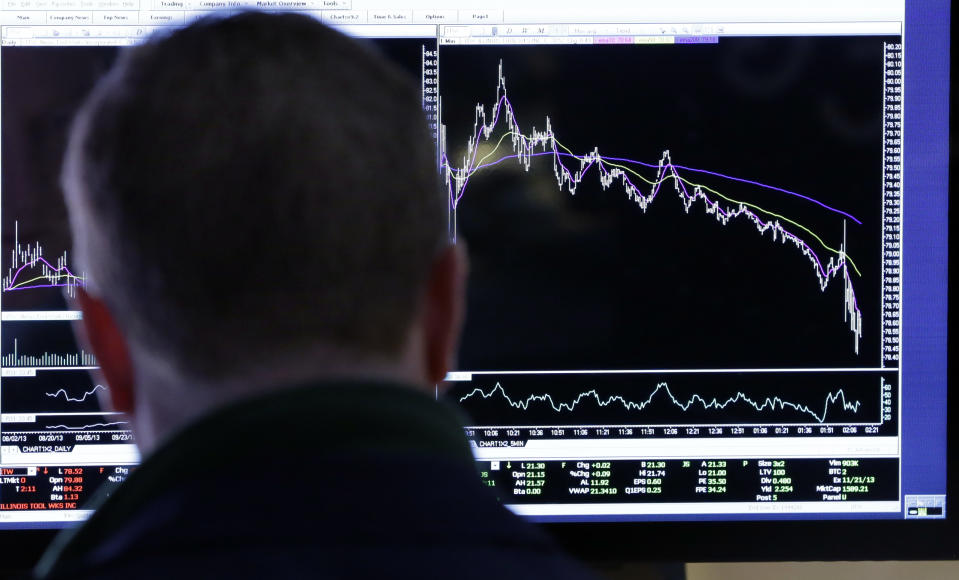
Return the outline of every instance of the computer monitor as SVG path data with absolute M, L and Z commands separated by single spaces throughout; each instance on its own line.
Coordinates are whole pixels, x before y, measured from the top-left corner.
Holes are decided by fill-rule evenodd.
M 424 109 L 434 131 L 438 170 L 448 193 L 450 238 L 468 243 L 471 275 L 465 331 L 457 368 L 436 391 L 463 409 L 481 477 L 512 511 L 546 526 L 563 544 L 582 557 L 701 560 L 955 557 L 956 521 L 949 515 L 947 366 L 949 7 L 947 2 L 814 2 L 788 6 L 754 1 L 649 3 L 599 2 L 559 9 L 547 2 L 486 2 L 479 8 L 428 2 L 262 2 L 260 10 L 301 10 L 377 45 L 421 80 Z M 73 343 L 70 326 L 81 316 L 62 300 L 85 278 L 72 264 L 57 176 L 67 125 L 81 98 L 123 47 L 223 7 L 209 0 L 9 0 L 3 5 L 0 59 L 0 224 L 3 240 L 0 346 L 0 526 L 5 542 L 38 542 L 28 529 L 56 529 L 85 519 L 84 499 L 101 486 L 118 485 L 140 459 L 126 418 L 101 410 L 96 395 L 105 388 L 86 373 L 98 361 Z

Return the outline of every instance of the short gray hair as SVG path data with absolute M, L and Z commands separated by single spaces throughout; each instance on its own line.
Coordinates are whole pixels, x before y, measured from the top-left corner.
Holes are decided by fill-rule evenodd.
M 372 49 L 303 15 L 247 12 L 230 18 L 210 18 L 126 51 L 92 93 L 76 118 L 66 155 L 63 180 L 74 233 L 74 245 L 94 292 L 107 303 L 127 337 L 188 374 L 219 377 L 256 356 L 259 360 L 324 343 L 361 352 L 390 355 L 402 348 L 433 259 L 448 240 L 446 201 L 439 184 L 433 142 L 427 129 L 417 85 Z

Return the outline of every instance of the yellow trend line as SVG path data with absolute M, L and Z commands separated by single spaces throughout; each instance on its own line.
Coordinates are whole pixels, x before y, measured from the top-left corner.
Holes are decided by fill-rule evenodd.
M 9 288 L 17 288 L 24 285 L 30 284 L 30 283 L 45 279 L 49 280 L 50 277 L 46 276 L 39 276 L 32 279 L 27 280 L 19 282 Z M 78 280 L 83 280 L 83 278 L 75 275 L 64 274 L 62 275 L 57 275 L 56 278 L 64 277 L 68 279 L 72 278 Z
M 483 165 L 485 161 L 495 153 L 498 149 L 506 137 L 515 134 L 515 132 L 511 131 L 503 134 L 492 151 L 491 151 L 472 166 L 477 167 Z M 471 177 L 479 169 L 474 169 L 466 176 Z
M 838 255 L 842 252 L 829 246 L 816 234 L 808 228 L 782 215 L 772 212 L 754 204 L 733 199 L 705 185 L 694 183 L 674 173 L 657 181 L 648 179 L 628 166 L 607 161 L 600 156 L 597 162 L 618 168 L 631 174 L 649 185 L 654 186 L 660 185 L 668 179 L 678 179 L 692 187 L 698 187 L 714 194 L 731 203 L 746 206 L 783 221 L 801 229 L 810 235 L 826 250 Z M 478 167 L 484 165 L 487 159 L 493 156 L 499 148 L 506 137 L 516 134 L 513 130 L 503 134 L 490 152 L 473 165 L 474 169 L 466 177 L 470 177 L 479 171 Z M 570 155 L 579 158 L 575 153 L 553 137 L 553 142 Z M 851 256 L 846 252 L 845 257 L 849 262 L 858 276 L 862 275 Z
M 710 192 L 722 198 L 731 203 L 738 204 L 755 209 L 773 217 L 780 219 L 801 229 L 816 239 L 823 248 L 836 254 L 841 252 L 829 246 L 816 234 L 808 228 L 794 221 L 779 214 L 772 212 L 761 207 L 750 203 L 732 199 L 709 187 L 701 184 L 694 183 L 675 174 L 660 179 L 660 183 L 668 179 L 678 179 L 690 186 L 694 187 L 698 187 Z M 626 166 L 601 160 L 600 162 L 610 166 L 619 168 L 632 174 L 652 185 L 655 183 L 646 179 L 638 173 Z M 862 275 L 852 258 L 847 253 L 846 258 L 852 266 L 858 276 Z
M 796 226 L 809 234 L 818 241 L 823 248 L 836 254 L 841 252 L 829 246 L 816 234 L 806 227 L 790 219 L 753 204 L 732 199 L 711 188 L 701 184 L 697 184 L 683 178 L 679 177 L 677 173 L 663 178 L 658 182 L 650 180 L 627 166 L 606 161 L 600 157 L 598 162 L 621 169 L 637 177 L 650 185 L 658 185 L 662 183 L 667 179 L 674 179 L 678 178 L 683 182 L 693 187 L 698 187 L 710 192 L 722 198 L 731 203 L 743 205 L 752 208 Z M 861 277 L 862 275 L 852 258 L 846 252 L 845 256 L 857 274 Z M 578 156 L 553 137 L 553 141 L 568 153 L 578 158 Z

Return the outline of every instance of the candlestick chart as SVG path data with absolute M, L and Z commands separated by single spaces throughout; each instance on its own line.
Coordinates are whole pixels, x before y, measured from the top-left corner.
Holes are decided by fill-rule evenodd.
M 722 48 L 691 63 L 681 48 L 657 52 L 629 47 L 503 48 L 452 48 L 441 52 L 441 167 L 449 203 L 451 238 L 465 239 L 474 263 L 473 287 L 461 360 L 470 369 L 754 367 L 805 365 L 875 366 L 878 347 L 880 172 L 873 167 L 880 157 L 877 138 L 839 141 L 813 106 L 800 100 L 758 99 L 726 94 L 710 70 L 720 68 Z M 681 79 L 669 75 L 673 63 L 698 73 Z M 609 51 L 630 51 L 629 59 Z M 864 102 L 876 95 L 863 91 Z
M 45 255 L 44 248 L 39 242 L 22 244 L 19 239 L 19 222 L 14 222 L 15 235 L 7 272 L 2 279 L 2 291 L 6 294 L 23 291 L 52 288 L 61 289 L 71 296 L 75 295 L 75 288 L 83 284 L 84 276 L 71 270 L 66 251 L 55 257 Z

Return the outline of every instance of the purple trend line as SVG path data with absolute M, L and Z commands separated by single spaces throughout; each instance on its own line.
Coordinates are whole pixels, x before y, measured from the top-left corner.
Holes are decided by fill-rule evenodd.
M 79 283 L 60 283 L 56 284 L 50 284 L 27 286 L 13 287 L 9 287 L 3 288 L 3 292 L 17 291 L 22 290 L 42 288 L 65 287 L 70 287 L 79 285 Z
M 815 262 L 818 269 L 824 277 L 831 277 L 839 271 L 840 263 L 828 268 L 824 267 L 817 253 L 801 238 L 784 228 L 780 228 L 784 236 L 788 236 L 808 252 Z M 688 199 L 694 198 L 688 192 L 683 181 L 680 179 L 675 165 L 668 163 L 664 169 L 671 169 L 676 183 L 678 183 L 684 196 Z M 753 219 L 764 228 L 768 226 L 769 222 L 764 221 L 755 213 L 744 207 L 742 213 Z M 724 211 L 717 202 L 710 200 L 704 195 L 700 193 L 706 203 L 712 204 L 715 210 L 725 216 L 729 216 L 730 212 Z M 650 200 L 655 199 L 665 179 L 661 179 L 657 184 L 651 195 Z M 634 189 L 638 189 L 634 183 L 624 174 L 621 178 Z M 858 311 L 858 301 L 854 293 L 851 298 L 853 308 Z M 850 283 L 848 272 L 844 271 L 843 276 L 846 283 Z M 596 164 L 605 176 L 610 173 L 602 168 L 601 163 Z M 569 171 L 560 161 L 560 165 L 566 173 L 570 175 Z
M 55 267 L 40 255 L 37 259 L 27 262 L 18 268 L 10 278 L 10 284 L 2 290 L 4 291 L 10 291 L 46 287 L 51 287 L 74 286 L 78 283 L 54 284 L 38 285 L 34 286 L 14 287 L 15 282 L 20 273 L 27 267 L 36 265 L 37 261 L 42 262 L 54 272 L 56 276 L 65 276 L 74 278 L 80 281 L 80 277 L 72 273 L 66 265 L 59 267 Z M 65 270 L 67 274 L 59 274 Z
M 824 275 L 831 275 L 838 268 L 834 267 L 828 270 L 824 267 L 817 254 L 805 241 L 784 229 L 784 233 L 794 239 L 810 252 L 814 259 L 820 272 Z M 671 163 L 666 168 L 673 168 L 673 174 L 682 189 L 683 193 L 687 198 L 691 198 L 683 182 L 679 177 L 675 169 L 676 166 Z M 760 217 L 750 210 L 746 209 L 744 213 L 754 218 L 761 226 L 766 227 L 768 222 L 763 221 Z M 715 205 L 715 209 L 725 216 L 730 215 L 714 202 L 703 196 L 706 201 Z M 660 180 L 656 185 L 651 197 L 656 198 L 664 180 Z M 633 189 L 639 189 L 625 174 L 623 178 Z M 542 152 L 528 155 L 531 157 L 546 155 L 552 155 L 552 152 Z M 487 164 L 485 166 L 497 164 L 504 159 L 517 157 L 517 155 L 511 155 L 505 157 L 498 161 Z M 593 164 L 593 161 L 580 172 L 581 178 Z M 600 171 L 605 175 L 609 174 L 599 163 L 597 165 Z M 561 166 L 568 175 L 571 175 L 570 170 L 560 163 Z M 574 155 L 560 153 L 559 155 L 570 157 L 579 158 Z M 479 166 L 474 169 L 478 169 L 484 166 Z
M 831 275 L 836 269 L 835 267 L 828 270 L 824 267 L 816 252 L 803 240 L 784 229 L 783 232 L 798 241 L 804 247 L 809 250 L 815 261 L 820 272 L 824 275 Z M 496 161 L 474 167 L 474 171 L 483 168 L 495 165 L 505 160 L 518 157 L 518 155 L 514 154 L 500 158 Z M 764 221 L 755 213 L 746 209 L 744 213 L 756 219 L 761 226 L 766 227 L 769 223 Z M 687 198 L 691 197 L 682 180 L 678 180 L 684 194 Z M 551 152 L 542 152 L 527 155 L 530 157 L 534 157 L 554 154 Z M 636 185 L 627 177 L 623 175 L 623 179 L 634 189 L 638 189 Z M 654 198 L 658 193 L 663 181 L 660 181 L 656 186 L 652 194 Z M 716 210 L 725 216 L 730 215 L 716 204 Z M 594 163 L 592 162 L 581 171 L 581 178 Z M 571 176 L 570 170 L 564 165 L 560 164 L 565 172 Z M 563 153 L 558 154 L 562 156 L 578 158 L 574 155 Z M 599 170 L 608 176 L 608 172 L 598 165 Z M 670 164 L 667 168 L 681 167 Z M 678 177 L 677 173 L 673 171 L 674 176 Z M 650 164 L 640 163 L 642 165 L 648 165 Z M 659 166 L 651 165 L 654 168 Z M 617 159 L 621 161 L 624 159 Z
M 707 170 L 672 164 L 674 168 L 701 173 L 752 185 L 798 197 L 816 204 L 828 210 L 849 218 L 859 225 L 863 225 L 861 221 L 849 213 L 830 206 L 820 201 L 808 196 L 782 188 L 747 179 L 741 178 Z M 504 92 L 494 107 L 496 113 L 490 126 L 495 126 L 498 120 L 504 104 L 515 124 L 520 125 L 512 105 Z M 606 160 L 630 163 L 657 169 L 658 165 L 639 161 L 634 159 L 603 156 Z M 476 133 L 473 142 L 473 155 L 470 161 L 470 167 L 475 162 L 482 134 L 482 130 Z M 554 149 L 552 154 L 582 159 L 573 154 L 558 151 Z M 466 189 L 466 179 L 456 200 L 457 203 L 462 196 L 462 191 Z M 489 164 L 471 168 L 471 173 L 481 168 L 491 166 Z M 530 154 L 529 157 L 550 154 L 548 151 L 538 154 Z
M 826 277 L 831 277 L 839 271 L 841 265 L 837 264 L 829 268 L 824 267 L 817 253 L 801 238 L 781 227 L 784 236 L 788 236 L 807 250 L 814 260 L 819 271 Z M 689 194 L 683 182 L 679 178 L 674 165 L 671 162 L 666 168 L 672 167 L 673 174 L 682 189 L 684 195 L 688 198 L 693 198 Z M 769 222 L 763 221 L 758 215 L 744 207 L 743 213 L 753 219 L 763 227 L 767 227 Z M 704 200 L 708 203 L 712 203 L 717 211 L 726 216 L 730 214 L 722 210 L 716 202 L 713 202 L 703 195 Z M 655 198 L 664 180 L 660 180 L 651 197 Z M 851 298 L 853 307 L 858 311 L 858 302 L 854 293 Z M 622 178 L 633 187 L 637 187 L 625 176 Z M 849 283 L 848 273 L 844 271 L 844 281 Z
M 796 192 L 750 180 L 727 175 L 706 170 L 677 165 L 672 166 L 679 169 L 707 174 L 735 181 L 749 184 L 784 193 L 801 198 L 816 204 L 830 211 L 840 214 L 849 218 L 861 226 L 862 222 L 850 214 L 841 210 L 832 207 L 815 199 Z
M 823 266 L 821 261 L 816 253 L 805 241 L 784 229 L 783 231 L 795 239 L 810 251 L 816 262 L 819 270 L 825 275 L 831 274 L 836 268 L 828 270 Z M 473 168 L 473 171 L 496 165 L 506 160 L 520 157 L 516 153 L 502 157 L 495 161 L 480 165 Z M 666 167 L 667 169 L 674 168 L 673 173 L 683 191 L 684 195 L 688 198 L 692 197 L 689 194 L 687 189 L 675 170 L 675 168 L 683 168 L 682 166 L 678 166 L 671 163 Z M 650 167 L 657 167 L 659 166 L 621 158 L 604 157 L 602 159 L 631 162 Z M 746 214 L 756 219 L 761 226 L 766 227 L 769 223 L 764 221 L 752 211 L 745 210 Z M 526 157 L 536 157 L 550 155 L 554 155 L 554 152 L 529 153 Z M 844 215 L 848 215 L 841 211 L 829 207 L 816 200 L 809 198 L 814 202 L 836 212 Z M 651 197 L 656 197 L 663 182 L 662 179 L 656 186 Z M 587 170 L 595 164 L 595 162 L 592 162 L 581 170 L 580 177 L 584 176 Z M 627 176 L 622 177 L 633 189 L 639 189 Z M 580 158 L 571 154 L 559 152 L 555 154 L 566 157 Z M 725 216 L 730 215 L 717 205 L 715 209 Z M 571 176 L 571 172 L 565 165 L 560 164 L 564 172 Z M 599 170 L 608 176 L 608 172 L 598 165 Z M 715 203 L 710 200 L 707 200 L 708 203 Z M 847 216 L 854 220 L 856 219 L 851 216 Z M 718 174 L 723 177 L 729 177 Z M 739 178 L 730 178 L 734 180 Z M 465 190 L 465 182 L 463 188 Z M 761 186 L 764 184 L 756 184 Z
M 848 217 L 856 223 L 862 225 L 860 220 L 848 213 L 828 205 L 815 199 L 796 192 L 750 180 L 727 175 L 711 171 L 683 166 L 670 163 L 669 167 L 695 172 L 703 173 L 780 192 L 807 200 L 835 213 Z M 652 168 L 656 168 L 659 166 L 636 160 L 625 158 L 602 156 L 602 160 L 630 163 Z M 580 160 L 579 156 L 563 152 L 543 152 L 527 154 L 527 157 L 537 157 L 545 155 L 556 155 L 564 157 L 570 157 Z M 496 161 L 473 167 L 472 172 L 495 165 L 502 161 L 518 157 L 517 153 L 500 158 Z M 678 172 L 673 174 L 678 178 Z
M 828 270 L 823 265 L 817 254 L 805 241 L 786 229 L 782 229 L 783 233 L 796 240 L 801 246 L 809 251 L 815 261 L 820 272 L 825 276 L 829 276 L 838 268 L 834 266 Z M 745 208 L 742 212 L 753 218 L 763 227 L 767 227 L 769 222 L 764 221 L 755 213 Z M 729 212 L 723 211 L 717 204 L 716 209 L 726 216 L 730 215 Z M 680 182 L 683 192 L 688 197 L 690 197 L 684 185 Z
M 784 235 L 788 235 L 802 245 L 803 248 L 807 249 L 815 261 L 819 271 L 825 276 L 830 276 L 838 270 L 838 266 L 834 266 L 827 270 L 823 265 L 816 252 L 802 239 L 787 230 L 782 229 Z M 744 209 L 743 213 L 757 221 L 764 228 L 768 226 L 770 222 L 765 222 L 756 214 L 748 209 Z M 712 203 L 717 211 L 726 216 L 731 215 L 725 211 L 716 203 L 703 196 L 707 203 Z M 679 180 L 674 168 L 673 172 L 684 194 L 688 198 L 693 198 L 689 194 L 683 182 Z M 664 180 L 661 180 L 657 185 L 652 195 L 653 199 L 657 195 Z M 631 187 L 636 188 L 629 178 L 624 176 L 623 178 Z
M 819 200 L 797 192 L 752 180 L 707 170 L 669 163 L 675 168 L 709 175 L 760 187 L 804 199 L 828 210 L 847 217 L 861 226 L 861 221 L 851 214 L 827 205 Z M 496 113 L 490 126 L 495 126 L 503 108 L 499 105 L 505 105 L 515 124 L 520 124 L 513 109 L 513 104 L 504 92 L 494 107 Z M 623 157 L 602 157 L 610 161 L 621 161 L 627 163 L 633 163 L 647 167 L 660 167 L 657 165 Z M 476 156 L 479 152 L 479 145 L 482 134 L 482 129 L 473 138 L 473 156 L 470 160 L 470 166 L 476 162 Z M 560 156 L 581 158 L 570 153 L 562 153 L 554 149 L 553 153 Z M 473 167 L 471 173 L 483 167 L 489 167 L 487 166 Z M 466 190 L 466 181 L 460 191 Z M 456 198 L 456 202 L 462 197 L 462 193 Z M 549 154 L 546 152 L 535 155 Z
M 789 240 L 811 259 L 818 276 L 821 290 L 841 271 L 844 285 L 846 310 L 844 316 L 855 338 L 855 351 L 859 353 L 859 340 L 862 335 L 862 317 L 846 264 L 845 243 L 845 222 L 843 222 L 843 244 L 840 249 L 838 262 L 834 263 L 832 257 L 825 268 L 818 255 L 803 239 L 784 228 L 778 221 L 765 221 L 747 207 L 748 203 L 726 199 L 739 205 L 738 209 L 725 208 L 705 194 L 706 187 L 696 183 L 692 196 L 679 174 L 679 169 L 702 173 L 783 193 L 812 202 L 830 211 L 844 216 L 861 225 L 861 221 L 848 213 L 829 206 L 813 198 L 781 188 L 754 181 L 705 170 L 674 165 L 667 150 L 657 165 L 626 158 L 602 157 L 596 149 L 582 156 L 559 151 L 556 138 L 547 116 L 545 131 L 534 131 L 530 137 L 524 135 L 507 94 L 502 61 L 500 61 L 497 101 L 491 110 L 493 121 L 486 124 L 486 108 L 477 103 L 474 124 L 474 134 L 468 143 L 471 150 L 465 167 L 458 169 L 452 167 L 444 150 L 440 164 L 446 169 L 449 204 L 454 214 L 472 176 L 477 170 L 498 164 L 508 159 L 519 159 L 529 171 L 531 158 L 546 155 L 553 155 L 553 167 L 560 188 L 567 183 L 572 195 L 590 168 L 595 165 L 604 189 L 617 177 L 626 189 L 627 196 L 641 205 L 643 212 L 658 195 L 667 178 L 673 178 L 675 189 L 682 199 L 687 213 L 698 198 L 702 198 L 707 212 L 713 214 L 726 225 L 730 219 L 745 216 L 757 226 L 761 235 L 771 228 L 774 241 L 778 232 L 784 240 Z M 489 141 L 502 113 L 502 109 L 506 110 L 510 132 L 500 138 L 500 143 L 506 135 L 512 135 L 514 154 L 504 156 L 492 162 L 475 165 L 482 139 Z M 617 166 L 614 171 L 604 168 L 604 161 L 619 161 L 657 169 L 656 180 L 648 197 L 628 178 L 629 169 Z M 564 157 L 573 158 L 580 162 L 580 168 L 575 174 L 562 162 Z M 543 152 L 534 152 L 537 146 L 542 146 Z
M 66 270 L 68 276 L 78 277 L 70 271 L 67 266 L 57 267 L 54 266 L 44 258 L 41 256 L 35 260 L 25 263 L 15 272 L 11 278 L 11 280 L 15 279 L 24 268 L 36 265 L 36 261 L 41 261 L 52 270 L 55 272 Z
M 707 170 L 678 165 L 669 162 L 671 167 L 688 171 L 702 173 L 734 181 L 748 184 L 798 197 L 816 204 L 830 211 L 847 217 L 856 223 L 862 225 L 861 221 L 852 215 L 846 212 L 830 206 L 820 201 L 808 196 L 779 187 L 766 184 L 756 181 L 724 174 Z M 632 159 L 603 156 L 604 159 L 635 164 L 651 168 L 657 168 L 658 165 L 651 164 Z M 578 157 L 567 153 L 560 153 L 560 155 Z M 678 179 L 678 173 L 674 173 Z
M 830 211 L 847 217 L 856 223 L 862 225 L 861 221 L 854 216 L 844 211 L 830 206 L 811 197 L 792 191 L 759 182 L 707 170 L 678 165 L 670 163 L 668 167 L 701 173 L 752 185 L 798 197 L 816 204 Z M 606 156 L 600 158 L 605 161 L 614 161 L 635 164 L 651 168 L 658 168 L 658 165 L 647 163 L 632 159 Z M 583 159 L 575 154 L 555 151 L 530 153 L 525 156 L 530 158 L 551 155 L 563 157 L 571 157 L 578 160 Z M 495 161 L 475 166 L 470 170 L 471 174 L 481 169 L 494 166 L 506 160 L 518 158 L 519 154 L 512 154 L 501 157 Z M 467 180 L 463 186 L 457 200 L 461 199 Z M 585 173 L 593 162 L 581 171 Z M 674 172 L 675 177 L 679 178 L 678 173 Z M 449 160 L 445 159 L 447 166 Z
M 490 126 L 494 128 L 498 121 L 503 108 L 501 104 L 505 106 L 508 111 L 510 116 L 515 124 L 519 126 L 519 122 L 516 116 L 513 108 L 505 93 L 505 86 L 503 86 L 504 92 L 503 96 L 498 99 L 497 103 L 494 107 L 495 113 L 493 120 Z M 473 145 L 473 154 L 470 163 L 470 167 L 474 163 L 478 154 L 478 149 L 482 135 L 482 129 L 476 133 Z M 467 177 L 462 186 L 459 193 L 453 203 L 454 210 L 461 198 L 469 181 L 469 177 Z M 554 148 L 553 153 L 557 153 Z

